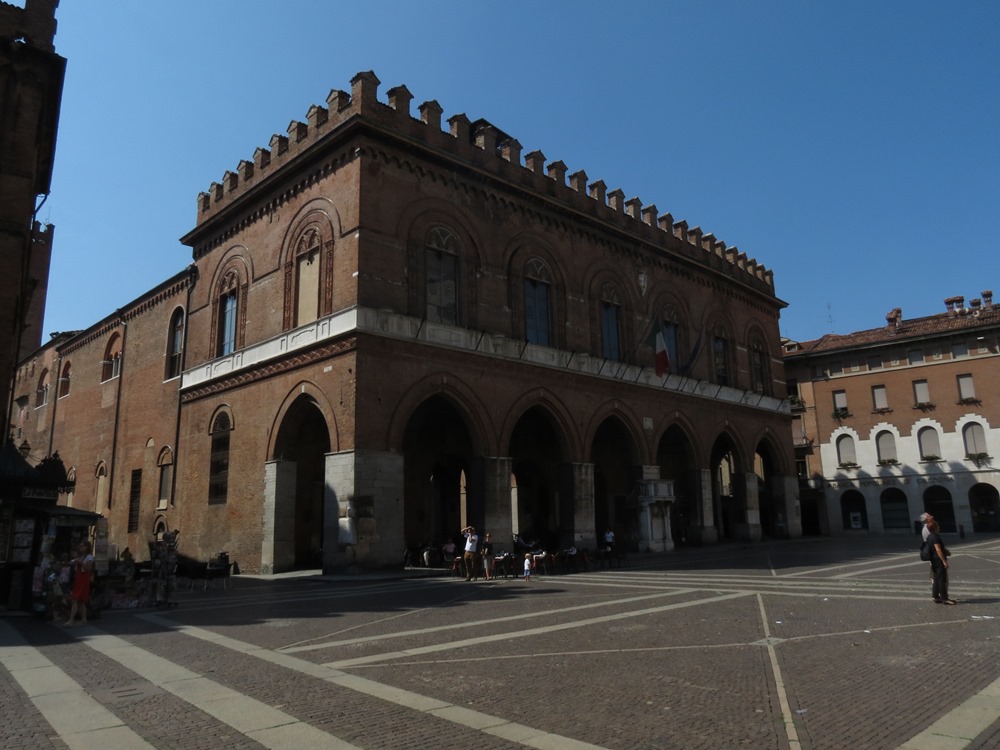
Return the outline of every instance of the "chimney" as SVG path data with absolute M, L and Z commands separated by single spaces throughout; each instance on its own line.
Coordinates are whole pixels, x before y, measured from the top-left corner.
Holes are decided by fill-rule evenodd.
M 887 313 L 886 318 L 890 332 L 896 332 L 900 329 L 902 321 L 902 315 L 901 308 L 897 307 L 892 309 Z
M 981 294 L 985 309 L 988 310 L 992 308 L 992 290 L 983 290 Z

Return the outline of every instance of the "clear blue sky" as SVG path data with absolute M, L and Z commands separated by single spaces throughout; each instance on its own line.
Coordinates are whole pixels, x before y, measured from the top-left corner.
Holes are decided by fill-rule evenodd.
M 173 0 L 168 3 L 61 0 L 55 48 L 68 62 L 52 193 L 39 217 L 57 226 L 45 326 L 46 332 L 87 327 L 191 263 L 190 251 L 178 239 L 195 225 L 196 195 L 317 104 L 334 88 L 347 89 L 355 72 L 373 69 L 386 89 L 405 83 L 418 103 L 437 98 L 445 113 L 486 118 L 533 149 L 658 208 L 739 248 L 774 271 L 777 295 L 789 303 L 780 320 L 783 335 L 800 340 L 883 325 L 886 311 L 899 305 L 907 318 L 944 311 L 943 298 L 1000 288 L 996 243 L 1000 231 L 1000 2 L 721 1 L 607 3 L 561 0 L 491 3 L 288 0 Z

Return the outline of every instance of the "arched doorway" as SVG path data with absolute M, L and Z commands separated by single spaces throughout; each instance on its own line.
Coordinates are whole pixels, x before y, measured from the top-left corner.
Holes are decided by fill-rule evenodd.
M 711 455 L 713 502 L 716 528 L 720 539 L 734 539 L 738 537 L 739 529 L 746 524 L 745 505 L 740 503 L 737 498 L 737 479 L 740 469 L 737 464 L 735 445 L 727 435 L 721 435 L 714 444 Z
M 684 544 L 694 539 L 689 528 L 700 523 L 700 506 L 695 475 L 697 471 L 692 445 L 688 437 L 680 427 L 673 425 L 665 431 L 659 443 L 657 454 L 657 462 L 660 468 L 660 478 L 672 480 L 675 500 L 671 508 L 671 528 L 674 544 Z
M 512 460 L 512 529 L 525 539 L 540 539 L 548 550 L 572 545 L 573 533 L 571 492 L 560 484 L 560 468 L 564 460 L 561 448 L 562 442 L 549 414 L 542 407 L 533 407 L 520 417 L 511 435 L 509 454 Z
M 326 421 L 315 400 L 310 395 L 301 395 L 294 401 L 286 412 L 278 429 L 273 458 L 282 465 L 282 490 L 275 493 L 275 528 L 284 531 L 275 535 L 275 570 L 317 568 L 323 565 L 324 502 L 326 483 L 325 474 L 326 456 L 331 450 L 330 434 Z
M 472 439 L 465 422 L 456 407 L 444 396 L 437 395 L 428 399 L 415 409 L 407 423 L 403 439 L 404 465 L 404 533 L 406 547 L 412 548 L 428 545 L 438 549 L 445 540 L 457 537 L 461 528 L 469 523 L 482 527 L 481 508 L 471 500 L 470 488 L 473 463 Z
M 869 527 L 865 497 L 858 490 L 846 490 L 841 497 L 842 524 L 844 530 L 867 530 Z
M 970 507 L 973 523 L 973 532 L 995 532 L 1000 531 L 1000 494 L 994 486 L 984 483 L 978 483 L 969 490 Z
M 605 530 L 609 528 L 615 532 L 616 544 L 630 551 L 637 551 L 640 533 L 638 509 L 639 485 L 636 475 L 632 437 L 622 422 L 614 417 L 609 417 L 602 422 L 595 434 L 591 449 L 591 460 L 594 466 L 595 531 L 598 538 L 593 542 L 601 547 Z
M 786 537 L 788 533 L 788 520 L 780 509 L 775 508 L 773 485 L 776 473 L 773 452 L 768 444 L 763 442 L 758 445 L 754 458 L 754 472 L 757 484 L 758 503 L 761 532 L 763 536 L 774 537 Z
M 947 489 L 939 485 L 932 485 L 925 490 L 923 498 L 925 511 L 934 516 L 940 526 L 942 532 L 953 533 L 957 531 L 954 509 L 951 494 Z
M 891 487 L 884 490 L 880 497 L 880 502 L 883 527 L 884 531 L 912 531 L 912 525 L 909 510 L 907 496 L 902 490 L 896 487 Z

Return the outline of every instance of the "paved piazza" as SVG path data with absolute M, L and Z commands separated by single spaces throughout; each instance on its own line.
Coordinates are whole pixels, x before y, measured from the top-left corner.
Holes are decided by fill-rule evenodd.
M 172 611 L 110 611 L 89 627 L 66 628 L 27 617 L 0 617 L 0 748 L 147 748 L 358 748 L 541 749 L 900 748 L 923 750 L 1000 748 L 1000 538 L 980 537 L 952 541 L 952 593 L 959 606 L 933 604 L 927 566 L 917 558 L 918 537 L 825 539 L 714 547 L 633 558 L 626 568 L 474 583 L 424 571 L 353 577 L 236 577 L 230 590 L 182 591 Z

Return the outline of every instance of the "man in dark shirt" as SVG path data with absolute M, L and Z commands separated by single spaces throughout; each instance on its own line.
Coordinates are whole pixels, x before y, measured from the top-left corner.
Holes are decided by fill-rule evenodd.
M 928 531 L 927 543 L 932 551 L 931 567 L 933 580 L 932 595 L 935 602 L 950 605 L 958 603 L 949 597 L 948 590 L 948 563 L 947 558 L 949 554 L 940 536 L 940 527 L 935 519 L 929 518 L 926 523 Z

